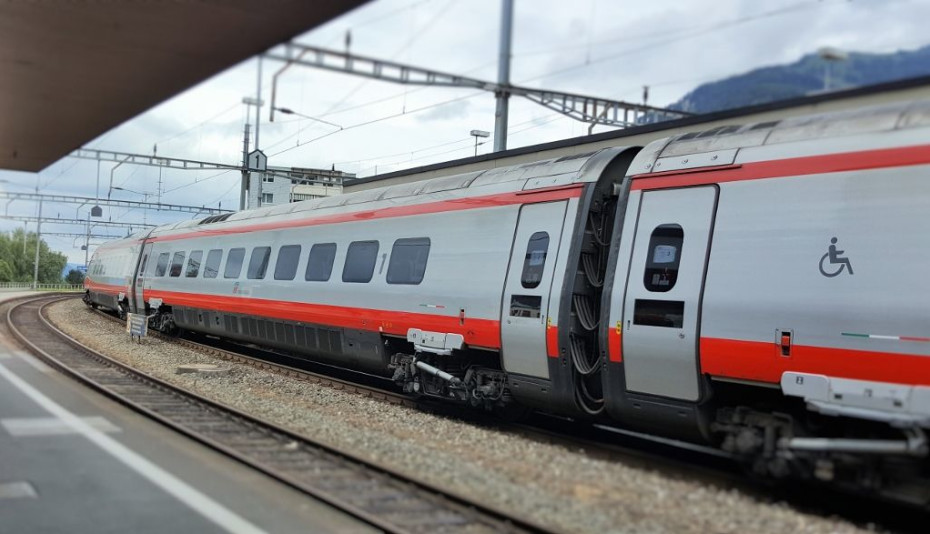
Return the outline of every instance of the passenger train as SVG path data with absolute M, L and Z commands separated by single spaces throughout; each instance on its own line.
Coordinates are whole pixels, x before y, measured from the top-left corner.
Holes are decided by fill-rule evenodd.
M 164 332 L 187 330 L 251 343 L 390 377 L 406 391 L 495 410 L 516 406 L 601 421 L 655 435 L 716 446 L 743 457 L 760 474 L 818 479 L 929 505 L 930 497 L 927 433 L 930 418 L 930 102 L 915 102 L 696 131 L 655 141 L 644 147 L 626 146 L 165 225 L 98 248 L 85 281 L 87 304 L 149 315 L 150 326 Z

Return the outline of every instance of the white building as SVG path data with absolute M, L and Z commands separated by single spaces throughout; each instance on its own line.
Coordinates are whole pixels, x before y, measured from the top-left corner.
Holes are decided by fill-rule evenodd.
M 268 173 L 251 173 L 248 203 L 250 208 L 262 206 L 275 205 L 341 194 L 343 187 L 343 180 L 347 178 L 355 178 L 354 174 L 335 170 L 299 168 L 295 167 L 278 167 L 268 166 Z M 259 180 L 261 180 L 261 198 L 258 197 L 259 193 Z

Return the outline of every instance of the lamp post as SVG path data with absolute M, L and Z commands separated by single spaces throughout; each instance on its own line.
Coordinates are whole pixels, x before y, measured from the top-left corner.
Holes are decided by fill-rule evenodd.
M 474 155 L 477 156 L 478 140 L 480 138 L 487 138 L 491 135 L 489 132 L 475 129 L 476 130 L 471 130 L 470 135 L 475 137 L 475 150 Z
M 823 92 L 830 90 L 831 82 L 831 64 L 836 62 L 848 60 L 848 53 L 835 47 L 823 47 L 818 50 L 818 56 L 825 61 L 824 83 Z

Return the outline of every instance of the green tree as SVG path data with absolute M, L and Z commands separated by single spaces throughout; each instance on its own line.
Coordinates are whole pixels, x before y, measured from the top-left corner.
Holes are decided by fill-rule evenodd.
M 82 285 L 84 280 L 84 274 L 80 271 L 75 269 L 71 269 L 65 278 L 65 282 L 69 284 L 76 285 Z
M 25 233 L 23 229 L 18 229 L 9 234 L 0 234 L 0 281 L 19 282 L 32 282 L 34 275 L 34 265 L 36 241 L 37 237 L 35 233 Z M 39 241 L 39 268 L 38 279 L 39 283 L 60 283 L 62 279 L 62 272 L 67 262 L 67 258 L 63 254 L 52 251 L 44 241 Z

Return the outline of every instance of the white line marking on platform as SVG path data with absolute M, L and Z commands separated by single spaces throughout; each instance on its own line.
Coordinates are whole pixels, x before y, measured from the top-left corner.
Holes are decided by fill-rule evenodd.
M 37 498 L 38 496 L 34 488 L 30 483 L 23 481 L 16 482 L 0 483 L 0 500 L 6 499 L 27 498 Z
M 12 418 L 0 419 L 0 424 L 12 437 L 48 436 L 73 434 L 77 433 L 73 428 L 60 419 L 53 417 L 34 417 L 32 418 Z M 120 429 L 102 416 L 80 417 L 80 419 L 96 430 L 105 433 L 119 433 Z
M 102 449 L 210 521 L 231 533 L 255 534 L 266 532 L 220 504 L 209 497 L 115 440 L 90 426 L 80 418 L 55 402 L 26 382 L 0 363 L 0 375 L 36 403 Z

